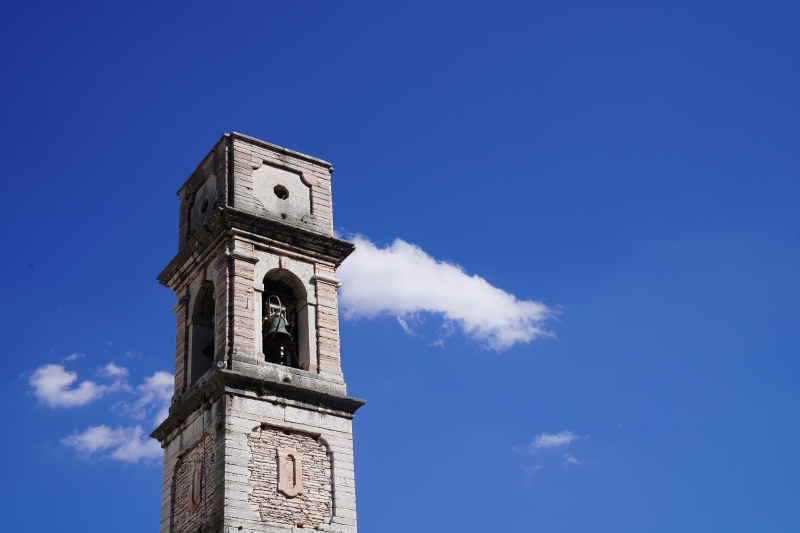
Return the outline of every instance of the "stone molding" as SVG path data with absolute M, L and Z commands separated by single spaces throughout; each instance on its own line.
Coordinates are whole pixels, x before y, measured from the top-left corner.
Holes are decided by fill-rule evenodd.
M 293 401 L 298 406 L 307 405 L 309 409 L 317 410 L 321 408 L 351 419 L 356 411 L 366 403 L 364 400 L 344 395 L 333 394 L 331 386 L 325 386 L 324 380 L 318 379 L 319 375 L 293 368 L 292 374 L 301 373 L 313 378 L 298 386 L 274 376 L 259 375 L 223 368 L 214 367 L 182 396 L 176 396 L 169 410 L 169 416 L 149 435 L 164 444 L 166 439 L 206 401 L 217 397 L 227 391 L 249 391 L 274 397 L 278 401 Z
M 205 225 L 192 236 L 187 243 L 170 262 L 157 278 L 162 285 L 172 288 L 188 275 L 180 273 L 193 270 L 192 259 L 205 254 L 219 247 L 211 244 L 226 235 L 242 234 L 259 244 L 264 243 L 300 254 L 311 260 L 317 260 L 339 266 L 343 260 L 355 250 L 354 243 L 323 235 L 303 228 L 288 225 L 284 222 L 255 216 L 247 212 L 230 207 L 219 207 L 207 221 Z

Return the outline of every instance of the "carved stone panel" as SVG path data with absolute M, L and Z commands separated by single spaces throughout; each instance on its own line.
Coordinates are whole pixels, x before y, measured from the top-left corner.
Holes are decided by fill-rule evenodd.
M 253 195 L 259 201 L 266 211 L 275 215 L 280 215 L 299 222 L 303 216 L 311 214 L 311 188 L 303 182 L 299 174 L 267 164 L 263 165 L 253 172 Z
M 278 471 L 278 490 L 289 497 L 294 497 L 303 492 L 302 475 L 302 455 L 292 448 L 278 447 L 277 451 Z
M 259 427 L 248 435 L 248 445 L 250 456 L 248 467 L 251 492 L 248 499 L 258 508 L 262 521 L 269 524 L 280 524 L 311 529 L 329 522 L 332 510 L 331 462 L 326 446 L 308 434 L 271 427 Z
M 195 512 L 199 507 L 202 500 L 203 470 L 202 462 L 195 462 L 192 469 L 189 493 L 188 510 L 191 513 Z

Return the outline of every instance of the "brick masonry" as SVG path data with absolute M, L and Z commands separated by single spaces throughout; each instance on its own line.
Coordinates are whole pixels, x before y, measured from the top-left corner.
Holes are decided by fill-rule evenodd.
M 183 456 L 175 471 L 173 483 L 174 488 L 173 519 L 173 532 L 178 533 L 196 533 L 206 523 L 214 504 L 214 484 L 208 481 L 215 471 L 216 456 L 213 436 L 208 436 L 200 441 Z M 193 479 L 197 464 L 201 469 L 201 487 L 195 487 L 196 492 L 199 488 L 199 494 L 195 492 L 195 497 L 199 499 L 198 505 L 193 510 L 191 503 Z
M 259 427 L 248 436 L 248 446 L 251 454 L 248 469 L 250 474 L 249 483 L 252 490 L 248 499 L 258 507 L 262 521 L 301 527 L 314 528 L 328 522 L 331 514 L 331 466 L 326 447 L 310 435 L 267 427 Z M 278 451 L 280 447 L 290 448 L 300 453 L 302 460 L 302 492 L 295 497 L 288 497 L 278 490 Z

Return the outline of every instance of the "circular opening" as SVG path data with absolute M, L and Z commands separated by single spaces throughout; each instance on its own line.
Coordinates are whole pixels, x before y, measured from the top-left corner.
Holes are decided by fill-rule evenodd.
M 281 185 L 276 185 L 273 190 L 275 194 L 279 199 L 284 200 L 288 199 L 289 195 L 289 192 L 287 188 Z
M 209 205 L 209 201 L 208 198 L 205 198 L 202 203 L 200 207 L 200 214 L 205 214 L 205 213 L 207 210 Z

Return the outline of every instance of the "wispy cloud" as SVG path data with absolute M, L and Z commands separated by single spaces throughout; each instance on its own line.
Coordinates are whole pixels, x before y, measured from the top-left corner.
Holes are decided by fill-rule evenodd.
M 520 343 L 527 343 L 538 337 L 548 337 L 554 335 L 544 327 L 546 322 L 557 314 L 557 310 L 537 301 L 517 299 L 514 295 L 493 286 L 477 275 L 469 275 L 458 265 L 435 259 L 416 246 L 399 239 L 386 248 L 379 248 L 363 236 L 355 236 L 356 251 L 339 269 L 338 274 L 343 283 L 340 295 L 343 315 L 347 319 L 369 318 L 384 315 L 395 316 L 406 331 L 411 331 L 419 313 L 441 314 L 445 321 L 445 329 L 454 325 L 486 348 L 499 351 Z
M 534 449 L 547 448 L 555 448 L 567 445 L 574 440 L 579 438 L 574 432 L 565 430 L 554 434 L 546 433 L 542 433 L 535 436 L 534 440 L 529 446 Z
M 581 466 L 586 464 L 576 459 L 572 454 L 566 453 L 563 456 L 565 466 L 566 465 L 576 465 Z
M 120 378 L 127 377 L 129 373 L 128 369 L 124 367 L 117 366 L 112 361 L 99 370 L 98 374 L 103 377 L 115 377 Z
M 72 361 L 85 357 L 85 354 L 75 352 L 77 353 L 73 353 L 68 356 L 64 358 L 64 361 Z
M 54 364 L 47 364 L 35 370 L 28 383 L 34 388 L 34 393 L 41 402 L 52 408 L 65 408 L 85 405 L 101 397 L 111 388 L 104 385 L 99 385 L 91 381 L 84 381 L 76 386 L 72 386 L 77 380 L 77 373 L 66 371 L 62 365 Z
M 572 431 L 565 430 L 555 433 L 541 433 L 535 436 L 534 440 L 525 447 L 515 448 L 519 452 L 526 451 L 530 453 L 529 457 L 536 457 L 537 464 L 526 466 L 522 468 L 527 474 L 531 474 L 548 466 L 555 466 L 560 462 L 560 466 L 567 468 L 571 466 L 583 466 L 592 463 L 587 463 L 579 460 L 571 453 L 565 451 L 564 448 L 574 441 L 588 438 L 588 435 L 580 436 Z
M 143 383 L 137 386 L 136 390 L 137 398 L 134 402 L 124 403 L 122 409 L 122 413 L 134 419 L 143 419 L 149 416 L 153 416 L 154 425 L 158 425 L 167 417 L 174 386 L 174 375 L 164 371 L 159 371 L 144 379 Z
M 150 438 L 139 425 L 132 427 L 118 427 L 113 429 L 104 425 L 99 426 L 93 426 L 80 433 L 76 432 L 61 441 L 62 443 L 76 450 L 79 455 L 88 458 L 99 452 L 103 452 L 110 458 L 129 463 L 134 463 L 144 460 L 156 460 L 162 457 L 163 452 L 158 442 Z

